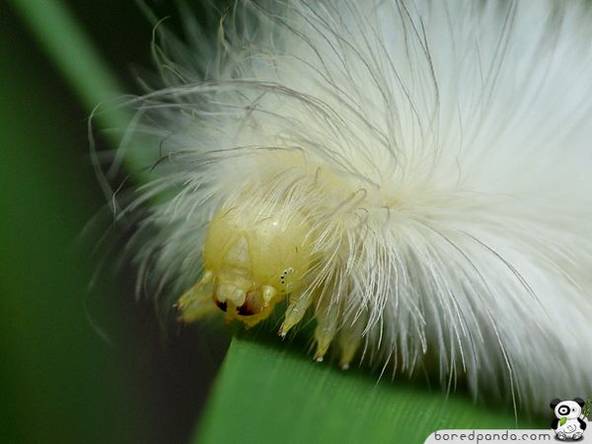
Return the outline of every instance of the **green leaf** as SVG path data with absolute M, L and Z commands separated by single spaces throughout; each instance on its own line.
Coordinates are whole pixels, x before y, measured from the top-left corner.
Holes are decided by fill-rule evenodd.
M 567 418 L 566 417 L 562 417 L 559 422 L 560 426 L 562 426 L 567 422 Z
M 485 428 L 544 427 L 542 423 L 523 421 L 517 423 L 512 413 L 477 406 L 462 392 L 447 397 L 437 386 L 429 390 L 426 384 L 407 382 L 403 376 L 392 382 L 388 376 L 379 381 L 377 376 L 366 369 L 354 369 L 343 371 L 327 363 L 316 363 L 300 347 L 284 343 L 280 340 L 264 340 L 249 334 L 234 338 L 209 401 L 209 405 L 195 436 L 195 443 L 239 442 L 243 443 L 364 442 L 379 443 L 384 442 L 421 443 L 434 430 L 448 428 Z

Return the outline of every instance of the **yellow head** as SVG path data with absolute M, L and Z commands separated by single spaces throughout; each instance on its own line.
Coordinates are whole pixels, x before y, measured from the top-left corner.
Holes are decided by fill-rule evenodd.
M 261 214 L 255 211 L 230 209 L 223 208 L 214 216 L 209 225 L 203 251 L 204 276 L 200 282 L 178 301 L 182 320 L 189 321 L 196 319 L 206 312 L 206 305 L 216 306 L 226 313 L 227 320 L 238 319 L 250 326 L 255 324 L 270 315 L 276 303 L 280 301 L 288 294 L 301 290 L 305 283 L 305 277 L 312 264 L 312 247 L 309 240 L 310 226 L 303 215 L 296 213 L 288 217 L 277 214 Z

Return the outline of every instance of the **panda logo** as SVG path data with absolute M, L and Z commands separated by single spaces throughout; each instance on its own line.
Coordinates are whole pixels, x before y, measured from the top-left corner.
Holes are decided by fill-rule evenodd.
M 551 428 L 555 431 L 556 439 L 563 441 L 574 441 L 581 440 L 587 425 L 582 418 L 583 415 L 582 410 L 586 403 L 580 398 L 576 398 L 573 400 L 564 400 L 554 399 L 550 404 L 550 408 L 553 409 L 555 416 L 551 424 Z

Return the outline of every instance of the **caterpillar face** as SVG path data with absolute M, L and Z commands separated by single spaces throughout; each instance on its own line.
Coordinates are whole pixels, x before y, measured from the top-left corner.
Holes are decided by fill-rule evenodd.
M 311 244 L 306 240 L 310 228 L 305 218 L 299 214 L 292 215 L 288 218 L 275 214 L 263 214 L 251 210 L 237 209 L 220 209 L 210 222 L 203 250 L 203 264 L 205 272 L 200 282 L 193 288 L 181 297 L 178 304 L 181 311 L 181 319 L 187 322 L 200 317 L 207 308 L 216 307 L 226 313 L 227 320 L 237 319 L 250 326 L 255 324 L 270 315 L 275 305 L 289 294 L 300 290 L 304 284 L 305 274 L 309 269 L 312 261 Z

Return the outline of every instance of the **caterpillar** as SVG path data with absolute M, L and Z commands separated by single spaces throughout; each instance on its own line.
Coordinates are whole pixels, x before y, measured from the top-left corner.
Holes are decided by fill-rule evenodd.
M 592 374 L 587 370 L 592 349 L 592 145 L 592 14 L 588 2 L 538 1 L 320 0 L 237 1 L 221 15 L 217 41 L 210 46 L 190 12 L 184 11 L 186 39 L 158 25 L 154 52 L 160 75 L 159 84 L 127 104 L 137 113 L 125 133 L 121 157 L 159 153 L 148 180 L 119 210 L 126 215 L 144 208 L 128 246 L 138 265 L 140 283 L 176 297 L 180 320 L 191 323 L 215 314 L 250 327 L 280 311 L 282 337 L 306 319 L 314 319 L 315 360 L 321 361 L 333 349 L 343 369 L 359 358 L 407 375 L 426 365 L 435 370 L 445 388 L 461 377 L 475 397 L 500 397 L 528 410 L 546 409 L 549 399 L 589 395 L 592 391 Z

